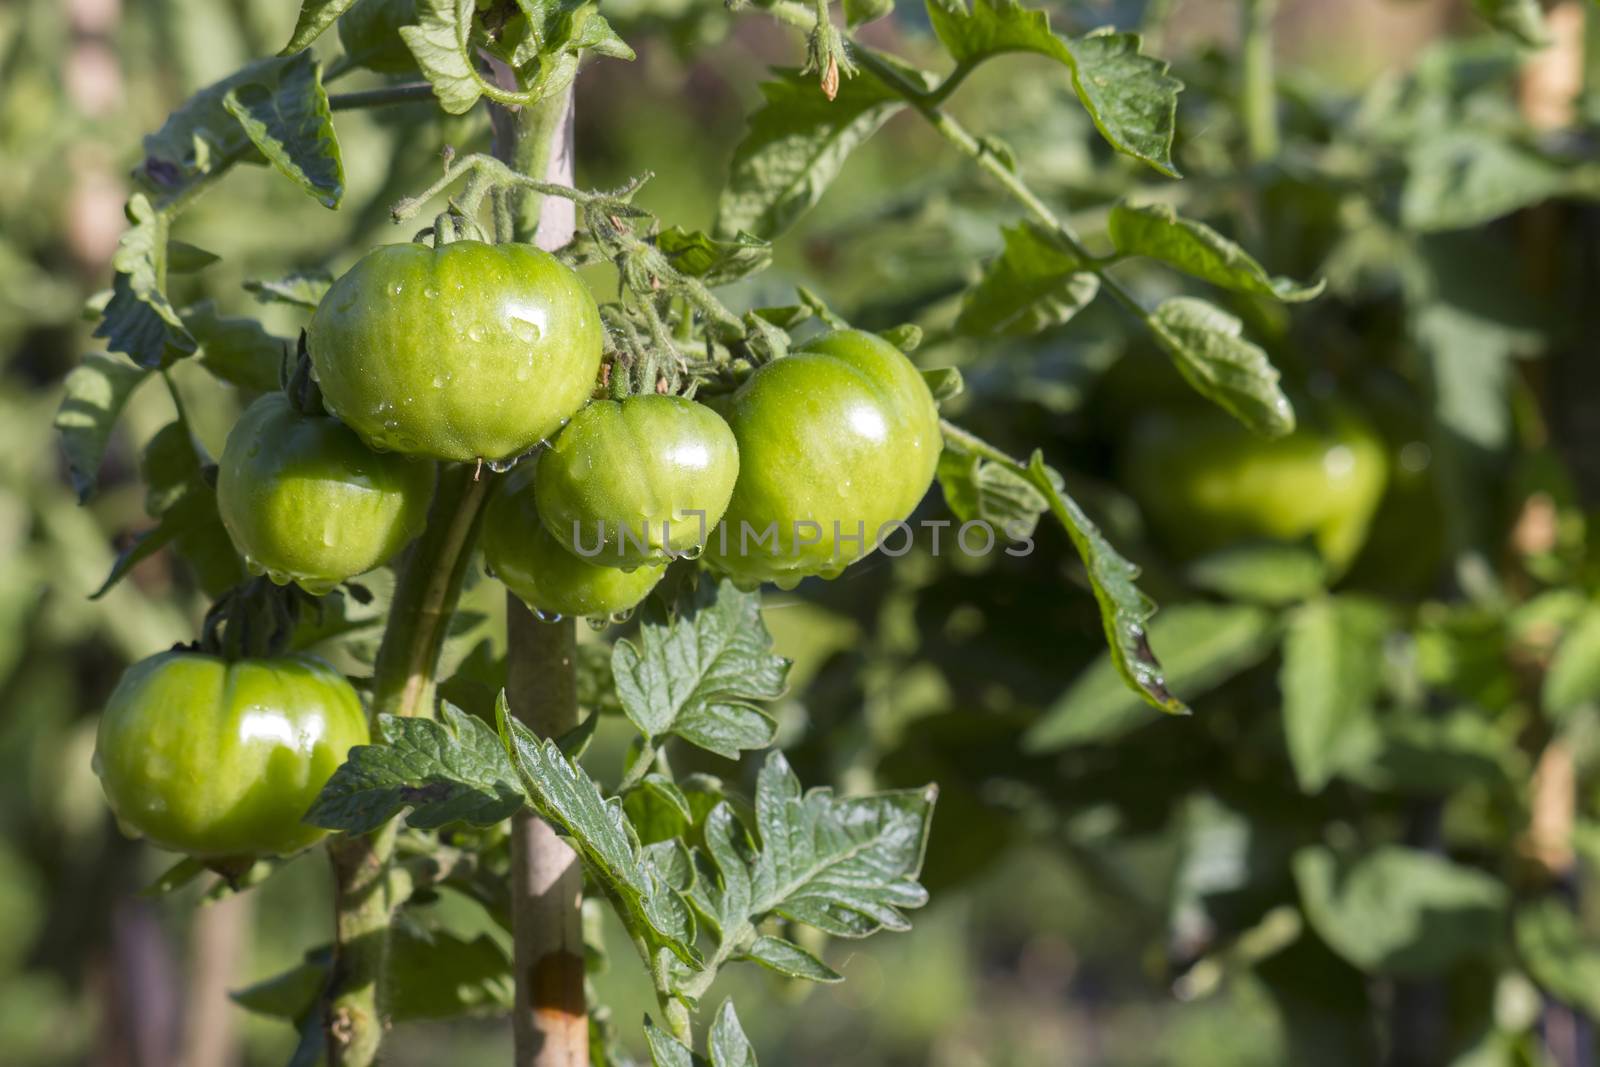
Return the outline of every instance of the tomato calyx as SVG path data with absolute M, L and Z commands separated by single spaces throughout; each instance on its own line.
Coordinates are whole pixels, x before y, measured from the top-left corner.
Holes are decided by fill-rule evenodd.
M 173 651 L 189 651 L 217 656 L 230 661 L 278 656 L 289 651 L 297 624 L 308 615 L 320 619 L 323 611 L 320 600 L 293 583 L 278 586 L 263 575 L 249 579 L 225 592 L 209 609 L 203 621 L 201 639 L 190 647 L 176 646 Z M 372 595 L 362 587 L 358 594 L 352 586 L 352 596 L 360 602 L 364 595 L 369 601 Z

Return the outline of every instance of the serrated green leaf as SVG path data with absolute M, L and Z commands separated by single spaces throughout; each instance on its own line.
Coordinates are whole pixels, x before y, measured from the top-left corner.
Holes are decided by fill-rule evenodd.
M 197 491 L 184 494 L 176 503 L 162 514 L 155 527 L 137 534 L 119 555 L 103 584 L 90 596 L 90 600 L 98 600 L 111 590 L 135 567 L 163 548 L 189 535 L 211 533 L 221 529 L 217 513 L 214 492 Z
M 770 240 L 785 231 L 819 200 L 852 151 L 878 130 L 905 103 L 878 80 L 865 76 L 844 80 L 832 102 L 819 89 L 815 77 L 792 70 L 776 71 L 777 78 L 762 85 L 763 106 L 749 117 L 749 128 L 734 153 L 729 180 L 721 196 L 714 235 L 727 241 L 741 232 Z
M 1472 7 L 1489 25 L 1522 43 L 1531 47 L 1539 47 L 1549 43 L 1549 36 L 1542 8 L 1537 0 L 1472 0 Z
M 1197 587 L 1231 599 L 1272 606 L 1281 606 L 1304 600 L 1322 591 L 1328 580 L 1327 566 L 1320 553 L 1309 544 L 1266 541 L 1244 543 L 1224 548 L 1195 560 L 1185 570 L 1185 577 Z
M 780 938 L 764 935 L 759 937 L 740 958 L 750 960 L 787 977 L 803 979 L 820 983 L 831 983 L 843 981 L 843 977 L 801 946 Z
M 297 271 L 277 279 L 249 280 L 243 283 L 243 288 L 252 294 L 260 304 L 285 304 L 314 310 L 333 283 L 333 275 L 326 270 L 314 269 L 303 271 Z
M 612 662 L 618 696 L 629 719 L 653 743 L 673 735 L 728 758 L 738 758 L 739 751 L 771 744 L 776 722 L 752 702 L 781 696 L 789 662 L 771 653 L 771 638 L 760 618 L 760 594 L 740 592 L 730 581 L 713 582 L 706 578 L 681 594 L 674 613 L 654 598 L 645 605 L 638 638 L 615 645 Z
M 280 52 L 279 56 L 288 56 L 305 49 L 355 3 L 355 0 L 302 0 L 302 6 L 290 39 Z
M 1283 436 L 1293 431 L 1295 424 L 1294 410 L 1279 386 L 1279 374 L 1262 349 L 1242 337 L 1243 322 L 1212 304 L 1194 298 L 1175 297 L 1161 303 L 1148 320 L 1155 337 L 1193 388 L 1254 430 L 1267 436 Z
M 754 1051 L 742 1029 L 731 998 L 724 1000 L 713 1021 L 708 1038 L 708 1048 L 712 1067 L 758 1067 Z
M 524 805 L 525 796 L 499 737 L 486 722 L 445 703 L 438 720 L 415 717 L 380 716 L 379 729 L 385 743 L 355 747 L 330 778 L 305 817 L 305 822 L 328 829 L 356 833 L 372 832 L 408 806 L 407 823 L 418 828 L 434 828 L 458 821 L 489 827 L 509 817 Z
M 64 394 L 52 424 L 60 434 L 73 486 L 80 503 L 86 502 L 94 493 L 98 483 L 98 473 L 113 428 L 132 393 L 150 373 L 147 369 L 104 355 L 90 355 L 66 377 Z
M 841 937 L 862 938 L 881 929 L 906 930 L 910 925 L 902 910 L 926 904 L 927 894 L 918 881 L 937 789 L 933 787 L 841 798 L 825 787 L 804 792 L 781 752 L 770 753 L 758 778 L 755 816 L 760 842 L 754 846 L 727 803 L 718 804 L 706 818 L 705 845 L 717 877 L 700 879 L 691 898 L 718 937 L 720 958 L 743 954 L 755 942 L 757 925 L 773 913 Z
M 1169 63 L 1140 54 L 1141 40 L 1136 34 L 1099 33 L 1079 38 L 1064 38 L 1051 31 L 1047 12 L 1023 7 L 1015 0 L 975 0 L 969 10 L 966 0 L 926 0 L 932 28 L 948 52 L 959 62 L 970 66 L 1006 52 L 1029 52 L 1052 58 L 1069 68 L 1075 92 L 1103 137 L 1117 150 L 1141 160 L 1167 175 L 1177 177 L 1171 158 L 1177 98 L 1183 84 L 1169 74 Z
M 624 808 L 641 841 L 647 845 L 684 836 L 695 821 L 695 816 L 683 791 L 675 782 L 661 774 L 652 773 L 645 776 L 635 788 L 628 791 L 623 799 Z
M 493 42 L 474 29 L 476 0 L 417 0 L 418 23 L 398 29 L 446 113 L 466 114 L 483 95 L 507 106 L 528 106 L 565 89 L 577 74 L 579 53 L 585 50 L 615 58 L 633 59 L 633 51 L 617 36 L 592 2 L 573 6 L 553 0 L 518 0 L 525 20 L 512 40 Z M 477 64 L 479 46 L 492 51 L 515 69 L 521 89 L 513 90 L 491 84 L 480 73 Z
M 1600 701 L 1600 607 L 1589 606 L 1563 635 L 1543 679 L 1541 690 L 1541 705 L 1545 714 L 1554 721 L 1563 722 L 1580 708 Z
M 665 948 L 689 967 L 698 967 L 702 960 L 695 946 L 695 923 L 687 903 L 647 858 L 618 798 L 604 798 L 597 784 L 580 768 L 565 757 L 553 740 L 540 740 L 524 725 L 510 716 L 503 691 L 496 705 L 501 741 L 538 813 L 570 839 L 592 877 L 604 884 L 613 899 L 629 910 L 652 938 L 652 949 Z
M 209 301 L 185 309 L 182 316 L 186 329 L 199 345 L 198 356 L 201 363 L 217 378 L 242 388 L 259 392 L 269 392 L 278 388 L 286 359 L 293 350 L 290 340 L 269 334 L 258 320 L 241 317 L 221 317 Z
M 986 267 L 981 280 L 965 294 L 955 328 L 962 333 L 1025 336 L 1065 323 L 1093 301 L 1100 288 L 1099 276 L 1085 267 L 1080 257 L 1054 235 L 1030 221 L 1003 230 L 1004 251 Z
M 126 210 L 131 226 L 121 237 L 112 264 L 117 273 L 112 296 L 93 335 L 106 340 L 109 350 L 126 354 L 139 366 L 157 370 L 193 353 L 196 345 L 165 293 L 168 220 L 142 192 L 131 195 Z
M 1149 643 L 1161 649 L 1167 683 L 1192 698 L 1264 659 L 1273 646 L 1276 633 L 1272 613 L 1252 605 L 1195 603 L 1168 605 L 1155 615 L 1149 626 Z M 1128 690 L 1108 653 L 1084 671 L 1024 735 L 1023 749 L 1030 752 L 1045 752 L 1109 740 L 1156 720 L 1135 693 Z
M 1261 265 L 1242 248 L 1203 223 L 1181 217 L 1170 205 L 1158 204 L 1136 207 L 1122 201 L 1113 206 L 1108 222 L 1109 236 L 1121 255 L 1152 257 L 1192 276 L 1233 291 L 1273 297 L 1291 303 L 1315 298 L 1325 287 L 1324 281 L 1304 286 L 1288 278 L 1270 276 Z
M 254 146 L 277 169 L 328 208 L 337 208 L 345 191 L 342 159 L 326 92 L 322 84 L 320 66 L 308 52 L 303 52 L 257 79 L 232 87 L 223 96 L 223 107 L 237 120 Z
M 1592 1017 L 1600 1012 L 1600 947 L 1585 936 L 1575 915 L 1558 899 L 1547 897 L 1524 905 L 1517 910 L 1514 921 L 1515 944 L 1518 955 L 1535 981 L 1553 996 Z
M 1389 622 L 1387 610 L 1378 602 L 1350 596 L 1317 598 L 1293 610 L 1288 616 L 1280 680 L 1284 729 L 1292 768 L 1302 793 L 1317 794 L 1353 757 L 1366 755 L 1360 746 L 1374 730 L 1374 704 L 1380 684 L 1383 647 Z
M 412 921 L 400 921 L 394 926 L 386 969 L 385 1009 L 395 1021 L 440 1020 L 503 1014 L 514 1004 L 514 974 L 510 957 L 489 934 L 480 934 L 469 940 L 444 929 L 424 926 Z
M 1293 858 L 1292 867 L 1306 917 L 1317 934 L 1340 956 L 1363 971 L 1412 977 L 1435 975 L 1463 957 L 1488 953 L 1500 942 L 1508 895 L 1506 886 L 1493 876 L 1434 854 L 1399 846 L 1383 846 L 1352 862 L 1343 862 L 1327 847 L 1302 848 Z

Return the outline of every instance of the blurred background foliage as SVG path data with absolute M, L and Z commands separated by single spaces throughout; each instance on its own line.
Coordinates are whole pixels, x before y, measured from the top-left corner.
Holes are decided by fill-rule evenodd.
M 1005 142 L 1033 187 L 1092 237 L 1119 196 L 1164 200 L 1239 240 L 1276 274 L 1328 280 L 1324 297 L 1292 308 L 1236 295 L 1226 303 L 1284 372 L 1306 429 L 1263 491 L 1279 509 L 1322 505 L 1322 474 L 1366 463 L 1369 499 L 1342 534 L 1321 518 L 1287 521 L 1310 540 L 1258 545 L 1187 520 L 1175 499 L 1187 452 L 1267 449 L 1196 421 L 1187 389 L 1109 302 L 1035 335 L 966 337 L 955 326 L 962 296 L 1017 213 L 909 115 L 859 149 L 822 201 L 778 246 L 777 268 L 727 294 L 729 304 L 783 303 L 803 283 L 863 327 L 924 326 L 921 362 L 965 371 L 957 418 L 1016 454 L 1039 446 L 1163 603 L 1151 637 L 1195 717 L 1163 720 L 1115 682 L 1081 570 L 1060 531 L 1041 527 L 1031 556 L 912 553 L 769 598 L 768 625 L 796 664 L 781 737 L 804 781 L 850 789 L 941 783 L 926 880 L 934 898 L 910 935 L 824 949 L 847 983 L 803 991 L 741 971 L 740 1008 L 764 1065 L 1320 1064 L 1589 1065 L 1600 1004 L 1600 804 L 1600 611 L 1590 515 L 1600 492 L 1600 379 L 1594 365 L 1600 175 L 1593 5 L 1563 0 L 1546 17 L 1542 50 L 1490 29 L 1469 9 L 1507 13 L 1525 5 L 1414 0 L 1282 0 L 1275 25 L 1280 143 L 1251 132 L 1241 94 L 1240 4 L 1215 0 L 1057 2 L 1057 26 L 1140 28 L 1182 79 L 1177 184 L 1107 152 L 1056 67 L 1032 58 L 983 68 L 950 105 L 967 126 Z M 312 853 L 257 889 L 195 911 L 197 891 L 141 896 L 170 859 L 117 835 L 88 764 L 97 712 L 124 664 L 193 635 L 204 602 L 193 578 L 162 553 L 102 600 L 90 601 L 122 542 L 149 523 L 136 475 L 143 445 L 172 417 L 172 398 L 150 386 L 133 396 L 91 508 L 78 509 L 50 428 L 64 376 L 94 345 L 81 308 L 107 282 L 138 138 L 190 93 L 286 40 L 296 6 L 276 0 L 23 0 L 0 6 L 0 921 L 0 1061 L 23 1064 L 283 1063 L 292 1037 L 227 1005 L 221 991 L 279 972 L 326 936 L 327 874 Z M 641 200 L 669 223 L 705 228 L 766 66 L 799 61 L 793 35 L 696 0 L 607 0 L 604 11 L 640 57 L 591 69 L 578 80 L 578 184 L 605 187 L 653 170 Z M 415 144 L 479 147 L 486 123 L 406 106 L 339 116 L 349 192 L 335 214 L 257 168 L 244 168 L 185 215 L 177 234 L 223 257 L 176 286 L 288 338 L 302 325 L 294 308 L 256 305 L 241 283 L 318 265 L 342 269 L 373 243 L 397 240 L 386 207 L 435 171 Z M 393 1063 L 503 1063 L 510 1035 L 494 1022 L 410 1025 Z M 205 445 L 216 453 L 240 404 L 231 387 L 173 371 Z M 929 57 L 924 13 L 906 3 L 865 36 Z M 469 592 L 455 660 L 498 631 L 495 591 Z M 624 966 L 595 978 L 619 1019 L 646 1011 L 649 989 Z M 502 936 L 474 908 L 441 896 L 437 920 L 462 936 Z M 1119 271 L 1149 303 L 1188 282 L 1131 265 Z M 742 770 L 703 755 L 701 769 L 736 778 Z M 936 492 L 921 517 L 950 517 Z

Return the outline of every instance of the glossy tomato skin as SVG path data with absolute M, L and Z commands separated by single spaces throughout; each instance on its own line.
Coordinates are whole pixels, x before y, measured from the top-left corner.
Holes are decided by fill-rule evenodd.
M 534 484 L 540 463 L 525 460 L 497 487 L 485 514 L 481 543 L 489 570 L 534 611 L 545 617 L 605 617 L 631 610 L 651 591 L 665 573 L 665 564 L 645 565 L 630 570 L 599 565 L 568 551 L 550 534 L 538 514 Z
M 538 514 L 551 535 L 567 549 L 598 565 L 624 567 L 663 563 L 680 554 L 697 555 L 727 507 L 738 472 L 738 448 L 732 431 L 721 417 L 706 406 L 678 396 L 642 395 L 621 400 L 597 400 L 578 413 L 539 459 L 534 487 Z
M 707 545 L 707 559 L 717 568 L 743 582 L 775 581 L 788 586 L 811 574 L 833 577 L 869 551 L 916 507 L 930 486 L 942 446 L 937 409 L 921 374 L 893 344 L 860 330 L 836 330 L 812 340 L 788 355 L 758 368 L 719 408 L 731 426 L 739 448 L 739 475 L 720 530 Z M 770 527 L 776 528 L 776 544 L 755 540 Z
M 329 289 L 311 320 L 307 343 L 326 407 L 373 448 L 455 461 L 498 460 L 518 456 L 554 433 L 590 397 L 602 357 L 602 328 L 596 303 L 579 277 L 549 254 L 530 245 L 459 241 L 434 249 L 418 244 L 388 245 L 371 251 Z
M 230 662 L 202 653 L 174 651 L 144 659 L 127 670 L 112 695 L 99 725 L 94 763 L 108 801 L 124 827 L 139 832 L 163 848 L 207 857 L 290 853 L 313 844 L 325 833 L 300 821 L 351 747 L 369 741 L 366 718 L 356 691 L 333 667 L 312 657 L 296 656 Z
M 1185 559 L 1248 540 L 1312 541 L 1335 574 L 1343 570 L 1361 548 L 1388 477 L 1386 450 L 1377 435 L 1353 411 L 1335 410 L 1318 419 L 1308 420 L 1288 436 L 1272 439 L 1256 436 L 1219 411 L 1156 412 L 1137 423 L 1123 458 L 1123 480 L 1171 551 Z
M 333 418 L 298 414 L 281 392 L 256 399 L 231 430 L 220 461 L 217 487 L 219 512 L 233 542 L 254 573 L 265 573 L 281 584 L 293 580 L 315 594 L 325 593 L 339 582 L 382 565 L 422 531 L 433 488 L 433 470 L 430 464 L 401 455 L 373 453 L 351 430 Z

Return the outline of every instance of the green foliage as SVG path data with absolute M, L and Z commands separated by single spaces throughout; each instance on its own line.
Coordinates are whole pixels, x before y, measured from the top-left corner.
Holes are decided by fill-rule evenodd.
M 1064 246 L 1059 238 L 1030 221 L 1003 231 L 1004 252 L 988 265 L 981 280 L 965 294 L 955 328 L 971 334 L 997 333 L 1015 336 L 1028 336 L 1065 323 L 1095 299 L 1100 287 L 1099 275 L 1087 270 L 1075 250 Z
M 1206 301 L 1187 297 L 1173 297 L 1163 302 L 1148 319 L 1156 338 L 1194 389 L 1237 417 L 1241 422 L 1265 436 L 1281 436 L 1292 432 L 1295 426 L 1294 411 L 1279 385 L 1280 376 L 1262 349 L 1242 337 L 1242 321 Z
M 637 643 L 622 641 L 615 646 L 612 665 L 618 694 L 625 714 L 651 744 L 660 744 L 671 734 L 730 759 L 737 759 L 741 750 L 765 748 L 773 739 L 776 724 L 755 702 L 773 700 L 782 694 L 789 662 L 770 653 L 771 639 L 761 621 L 758 595 L 738 592 L 727 579 L 717 585 L 707 580 L 683 591 L 672 610 L 656 599 L 646 603 Z

